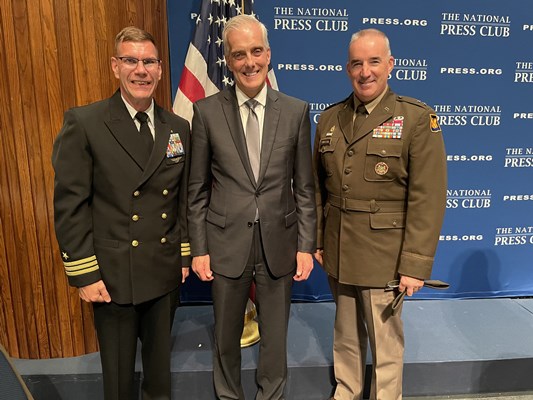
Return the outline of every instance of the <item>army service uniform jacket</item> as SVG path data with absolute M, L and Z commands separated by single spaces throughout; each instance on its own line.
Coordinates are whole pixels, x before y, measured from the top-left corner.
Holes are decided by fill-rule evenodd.
M 190 251 L 186 215 L 188 177 L 190 161 L 190 129 L 187 121 L 154 105 L 155 142 L 149 159 L 138 130 L 118 91 L 111 98 L 85 106 L 71 109 L 65 113 L 63 126 L 54 143 L 52 160 L 55 171 L 54 205 L 56 234 L 69 284 L 78 287 L 86 286 L 102 279 L 113 301 L 120 304 L 138 304 L 171 292 L 181 281 L 181 266 L 190 266 Z
M 398 278 L 399 274 L 424 279 L 429 279 L 445 210 L 446 184 L 446 161 L 442 134 L 434 110 L 418 100 L 396 95 L 387 88 L 387 92 L 352 138 L 354 107 L 353 93 L 348 99 L 329 108 L 322 113 L 317 128 L 314 147 L 318 220 L 318 247 L 324 249 L 324 267 L 327 273 L 345 284 L 372 287 L 384 287 L 389 280 Z

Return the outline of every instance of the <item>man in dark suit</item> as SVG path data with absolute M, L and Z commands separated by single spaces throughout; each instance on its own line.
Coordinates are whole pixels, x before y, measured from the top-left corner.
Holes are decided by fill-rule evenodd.
M 301 281 L 307 279 L 313 267 L 312 255 L 316 245 L 316 214 L 311 159 L 310 126 L 307 103 L 267 88 L 266 83 L 270 54 L 266 28 L 252 16 L 240 15 L 229 20 L 224 29 L 225 60 L 235 79 L 236 86 L 194 103 L 192 146 L 193 156 L 189 186 L 189 224 L 194 271 L 203 281 L 211 281 L 215 320 L 214 381 L 217 396 L 221 399 L 244 399 L 240 376 L 241 361 L 240 340 L 243 327 L 243 316 L 251 283 L 255 281 L 259 328 L 261 336 L 257 374 L 258 390 L 256 399 L 283 400 L 287 371 L 286 343 L 292 280 Z
M 171 327 L 178 300 L 178 285 L 187 278 L 190 254 L 186 215 L 187 189 L 190 160 L 190 134 L 188 122 L 160 108 L 153 100 L 153 95 L 161 76 L 161 67 L 154 39 L 149 33 L 134 27 L 127 27 L 118 34 L 115 41 L 115 55 L 111 59 L 111 67 L 120 84 L 119 89 L 111 98 L 82 107 L 70 109 L 65 114 L 63 126 L 54 144 L 52 159 L 55 172 L 54 206 L 56 234 L 70 285 L 78 287 L 81 299 L 93 304 L 95 322 L 100 348 L 106 399 L 132 399 L 137 338 L 142 342 L 143 381 L 142 388 L 143 399 L 170 399 L 170 365 Z
M 394 65 L 388 38 L 380 31 L 368 28 L 353 35 L 349 46 L 347 70 L 354 92 L 346 99 L 322 112 L 316 131 L 314 156 L 317 177 L 318 241 L 319 250 L 316 255 L 326 270 L 336 306 L 333 354 L 335 375 L 337 384 L 333 400 L 362 400 L 367 344 L 369 340 L 373 358 L 373 370 L 370 400 L 401 400 L 404 339 L 400 312 L 393 314 L 392 303 L 396 292 L 384 290 L 390 280 L 399 280 L 399 290 L 410 296 L 419 290 L 430 275 L 445 210 L 446 192 L 446 160 L 442 134 L 434 110 L 418 100 L 394 94 L 388 87 L 387 81 Z

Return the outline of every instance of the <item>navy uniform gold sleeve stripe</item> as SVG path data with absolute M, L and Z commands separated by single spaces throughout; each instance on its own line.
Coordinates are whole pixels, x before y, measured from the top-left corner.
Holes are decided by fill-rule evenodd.
M 181 243 L 181 255 L 182 257 L 186 256 L 190 256 L 191 254 L 191 252 L 190 243 Z
M 67 276 L 76 276 L 81 275 L 95 271 L 99 269 L 98 262 L 95 255 L 89 257 L 74 261 L 64 262 L 64 266 L 65 270 Z

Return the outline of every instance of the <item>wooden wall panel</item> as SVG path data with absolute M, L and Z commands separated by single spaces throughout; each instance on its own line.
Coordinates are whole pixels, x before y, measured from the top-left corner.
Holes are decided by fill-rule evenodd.
M 169 110 L 171 106 L 166 0 L 0 0 L 0 75 L 0 162 L 0 341 L 8 350 L 11 356 L 23 358 L 50 358 L 74 356 L 96 351 L 97 343 L 92 320 L 92 308 L 80 300 L 76 289 L 68 287 L 53 230 L 53 172 L 50 159 L 53 141 L 61 126 L 64 111 L 71 107 L 87 104 L 110 96 L 119 86 L 110 69 L 110 58 L 114 52 L 114 37 L 124 26 L 135 25 L 152 33 L 157 41 L 163 63 L 163 75 L 156 93 L 157 102 Z

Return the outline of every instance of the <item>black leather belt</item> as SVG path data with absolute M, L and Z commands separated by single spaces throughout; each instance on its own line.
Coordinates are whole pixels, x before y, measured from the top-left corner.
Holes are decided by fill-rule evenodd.
M 434 289 L 443 290 L 448 289 L 450 285 L 448 283 L 438 280 L 424 280 L 424 287 Z M 397 295 L 394 299 L 392 303 L 392 315 L 396 314 L 403 302 L 404 298 L 406 294 L 406 289 Z M 401 280 L 392 280 L 387 283 L 385 290 L 390 291 L 398 288 Z
M 405 211 L 405 201 L 387 201 L 383 200 L 377 201 L 373 199 L 371 200 L 362 200 L 340 197 L 329 193 L 327 202 L 331 205 L 344 211 L 356 211 L 374 213 L 378 211 L 391 212 L 396 212 Z

